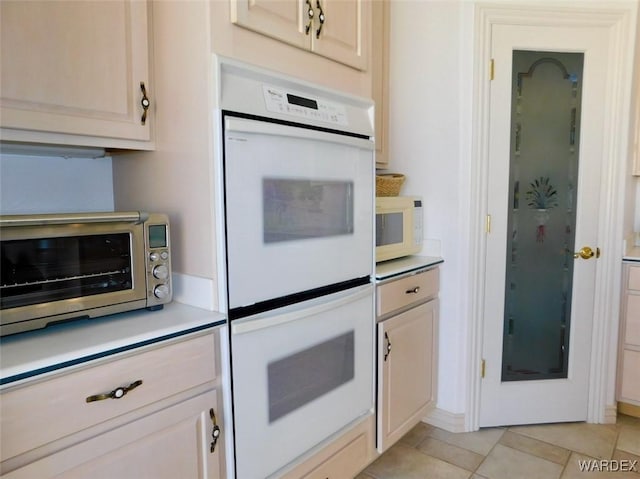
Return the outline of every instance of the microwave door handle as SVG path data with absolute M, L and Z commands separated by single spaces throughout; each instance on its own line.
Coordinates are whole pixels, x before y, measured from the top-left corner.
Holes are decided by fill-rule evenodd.
M 366 139 L 331 133 L 304 128 L 283 125 L 262 121 L 250 120 L 232 117 L 225 119 L 225 132 L 230 132 L 258 134 L 322 141 L 356 147 L 369 150 L 373 150 L 374 146 L 374 142 L 370 140 Z

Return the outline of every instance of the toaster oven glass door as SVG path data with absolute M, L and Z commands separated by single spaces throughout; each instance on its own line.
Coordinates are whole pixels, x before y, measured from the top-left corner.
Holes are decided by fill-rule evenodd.
M 130 232 L 121 233 L 11 240 L 1 242 L 1 253 L 0 300 L 2 309 L 13 308 L 119 291 L 131 290 L 133 286 L 132 265 L 132 249 Z

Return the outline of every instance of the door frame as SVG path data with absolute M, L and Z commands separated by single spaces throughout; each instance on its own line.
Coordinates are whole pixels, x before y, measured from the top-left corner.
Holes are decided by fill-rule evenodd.
M 568 26 L 576 26 L 608 29 L 613 48 L 607 73 L 607 96 L 605 110 L 605 124 L 610 127 L 604 133 L 604 153 L 601 172 L 601 198 L 598 226 L 598 245 L 604 253 L 597 264 L 594 304 L 592 351 L 589 369 L 589 390 L 587 423 L 614 423 L 616 419 L 615 385 L 620 301 L 625 189 L 626 177 L 628 173 L 628 149 L 632 75 L 637 3 L 630 1 L 607 7 L 584 1 L 569 3 L 476 3 L 474 10 L 474 42 L 472 134 L 472 154 L 470 170 L 470 237 L 468 254 L 471 283 L 468 300 L 469 326 L 468 332 L 467 397 L 465 430 L 479 430 L 483 330 L 484 326 L 484 277 L 486 268 L 488 196 L 490 85 L 491 61 L 491 33 L 493 25 Z

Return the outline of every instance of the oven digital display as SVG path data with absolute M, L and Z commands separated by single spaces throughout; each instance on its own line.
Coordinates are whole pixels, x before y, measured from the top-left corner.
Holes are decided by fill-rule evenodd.
M 148 225 L 149 237 L 149 248 L 160 248 L 167 247 L 167 242 L 166 225 Z
M 318 110 L 318 105 L 317 101 L 310 99 L 291 94 L 287 94 L 288 103 L 316 110 Z

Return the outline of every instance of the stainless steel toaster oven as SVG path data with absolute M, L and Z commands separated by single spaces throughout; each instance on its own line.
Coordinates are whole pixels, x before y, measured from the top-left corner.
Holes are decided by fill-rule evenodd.
M 112 213 L 86 213 L 0 216 L 0 246 L 1 250 L 0 295 L 0 336 L 41 328 L 50 323 L 84 317 L 94 317 L 141 308 L 158 309 L 172 299 L 170 241 L 168 216 L 161 214 L 150 214 L 139 212 L 116 212 Z

